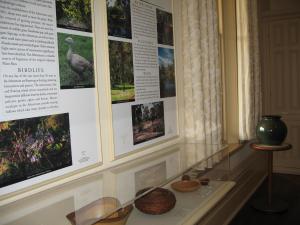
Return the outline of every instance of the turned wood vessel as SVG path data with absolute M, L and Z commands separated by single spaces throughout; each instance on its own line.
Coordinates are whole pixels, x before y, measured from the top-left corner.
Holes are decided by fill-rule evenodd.
M 180 180 L 182 181 L 177 181 L 171 184 L 171 187 L 175 190 L 181 192 L 192 192 L 198 190 L 200 187 L 200 185 L 199 181 L 195 180 Z

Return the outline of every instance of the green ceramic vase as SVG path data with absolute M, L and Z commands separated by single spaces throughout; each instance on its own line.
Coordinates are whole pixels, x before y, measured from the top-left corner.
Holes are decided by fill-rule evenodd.
M 283 121 L 281 120 L 281 116 L 275 115 L 264 115 L 261 120 L 257 125 L 256 129 L 256 133 L 257 139 L 258 139 L 260 144 L 269 145 L 279 145 L 283 142 L 287 135 L 287 127 Z

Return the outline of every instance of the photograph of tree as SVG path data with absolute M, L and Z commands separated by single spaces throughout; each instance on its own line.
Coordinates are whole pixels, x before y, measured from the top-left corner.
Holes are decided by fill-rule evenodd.
M 90 88 L 95 87 L 94 67 L 93 60 L 93 39 L 90 37 L 81 36 L 62 33 L 58 33 L 58 47 L 59 63 L 59 67 L 60 83 L 61 89 L 84 88 Z
M 69 116 L 67 113 L 61 114 L 47 116 L 0 122 L 0 187 L 3 187 L 12 184 L 37 176 L 72 165 L 71 144 L 70 135 Z
M 132 105 L 132 114 L 133 134 L 133 139 L 134 145 L 165 135 L 164 114 L 164 110 L 163 103 L 162 101 L 156 102 L 144 104 Z
M 56 0 L 56 9 L 57 23 L 57 27 L 62 28 L 76 30 L 84 31 L 88 32 L 92 32 L 91 8 L 91 0 Z
M 176 96 L 175 72 L 174 65 L 174 50 L 172 49 L 158 47 L 159 68 L 160 88 L 160 97 L 163 98 L 168 97 L 172 97 Z
M 158 42 L 158 44 L 169 45 L 173 46 L 173 29 L 172 14 L 168 12 L 160 10 L 161 9 L 156 9 L 157 23 Z
M 135 100 L 134 75 L 133 72 L 133 64 L 132 45 L 131 43 L 115 41 L 109 40 L 109 53 L 110 71 L 111 89 L 112 103 L 119 103 L 133 101 Z
M 130 0 L 107 0 L 106 2 L 107 6 L 107 10 L 108 30 L 108 35 L 111 36 L 126 38 L 130 39 L 132 38 L 131 23 L 131 21 Z

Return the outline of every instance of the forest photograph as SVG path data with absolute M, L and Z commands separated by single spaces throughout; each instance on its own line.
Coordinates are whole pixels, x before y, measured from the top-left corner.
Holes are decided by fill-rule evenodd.
M 158 47 L 159 68 L 159 72 L 160 88 L 160 97 L 163 98 L 168 97 L 172 97 L 176 96 L 175 72 L 174 59 L 174 50 L 172 49 Z
M 84 88 L 91 88 L 95 87 L 95 81 L 93 57 L 93 39 L 90 37 L 81 36 L 62 33 L 58 33 L 58 47 L 59 65 L 59 69 L 60 83 L 61 89 Z
M 132 37 L 131 22 L 130 0 L 107 0 L 106 2 L 107 6 L 107 10 L 108 30 L 108 35 L 118 37 L 131 39 Z
M 118 103 L 134 101 L 135 99 L 134 75 L 133 68 L 133 64 L 132 45 L 131 43 L 115 41 L 109 40 L 109 55 L 110 71 L 111 89 L 111 93 L 112 103 Z
M 57 23 L 57 27 L 62 28 L 83 31 L 88 32 L 92 32 L 91 6 L 91 0 L 56 0 L 56 11 Z
M 173 46 L 173 27 L 172 14 L 168 12 L 158 9 L 156 9 L 157 23 L 157 30 L 158 44 L 168 45 Z
M 151 140 L 152 139 L 165 135 L 164 113 L 164 109 L 163 102 L 162 101 L 158 102 L 148 103 L 144 104 L 132 105 L 132 115 L 133 135 L 133 139 L 134 145 Z
M 0 122 L 0 188 L 12 184 L 37 176 L 72 165 L 71 144 L 70 136 L 69 115 L 65 113 L 63 114 L 59 114 L 47 116 Z

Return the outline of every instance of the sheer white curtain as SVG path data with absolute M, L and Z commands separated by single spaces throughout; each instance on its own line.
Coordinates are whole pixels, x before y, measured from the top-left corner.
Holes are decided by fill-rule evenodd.
M 210 144 L 220 144 L 222 140 L 222 96 L 221 73 L 219 47 L 217 4 L 217 0 L 182 0 L 183 47 L 184 75 L 185 122 L 185 136 L 188 142 L 192 142 Z M 213 154 L 213 150 L 210 150 L 205 155 Z
M 218 27 L 217 0 L 182 0 L 182 6 L 183 44 L 183 69 L 185 112 L 185 138 L 188 143 L 197 143 L 204 144 L 204 146 L 192 145 L 189 147 L 189 151 L 194 153 L 189 155 L 187 161 L 194 162 L 211 156 L 221 148 L 216 144 L 221 144 L 223 127 L 222 126 L 222 87 L 221 82 L 222 78 L 221 74 Z M 200 169 L 211 167 L 221 159 L 212 158 L 207 159 Z
M 238 60 L 238 80 L 239 102 L 239 136 L 240 140 L 249 140 L 255 137 L 255 127 L 260 118 L 261 112 L 261 87 L 260 72 L 259 49 L 258 31 L 257 10 L 257 0 L 238 0 L 236 5 L 237 17 L 237 38 Z

